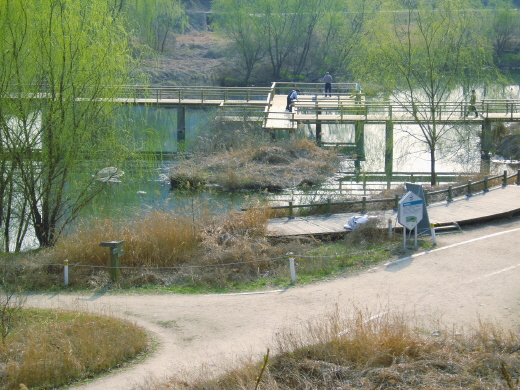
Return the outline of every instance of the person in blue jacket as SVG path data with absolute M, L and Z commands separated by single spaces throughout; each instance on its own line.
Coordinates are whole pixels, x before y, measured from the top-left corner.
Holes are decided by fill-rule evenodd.
M 297 89 L 293 89 L 287 96 L 287 102 L 286 111 L 291 112 L 292 112 L 292 103 L 293 101 L 298 99 L 298 93 L 301 92 Z

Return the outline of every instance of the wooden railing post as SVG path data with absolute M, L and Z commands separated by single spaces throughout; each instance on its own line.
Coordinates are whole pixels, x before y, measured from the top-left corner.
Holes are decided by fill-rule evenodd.
M 293 201 L 289 201 L 289 218 L 293 218 Z
M 331 197 L 327 198 L 327 214 L 331 214 L 331 198 L 329 198 Z
M 400 199 L 398 194 L 395 194 L 394 201 L 394 208 L 392 209 L 396 210 L 398 209 L 399 201 Z
M 520 185 L 520 169 L 518 169 L 517 172 L 517 179 L 516 184 L 519 185 Z
M 507 172 L 508 171 L 504 170 L 503 175 L 503 186 L 507 186 Z
M 428 191 L 426 188 L 424 191 L 424 201 L 426 206 L 430 205 L 429 204 L 428 195 Z
M 472 181 L 470 180 L 468 180 L 467 189 L 467 197 L 472 196 L 472 190 L 471 185 L 472 187 Z
M 366 213 L 366 206 L 367 198 L 368 197 L 364 196 L 362 198 L 362 213 Z
M 449 202 L 453 201 L 453 192 L 452 185 L 449 185 L 448 188 L 448 196 L 447 201 Z
M 489 190 L 489 182 L 487 174 L 484 178 L 484 187 L 483 192 L 488 192 Z

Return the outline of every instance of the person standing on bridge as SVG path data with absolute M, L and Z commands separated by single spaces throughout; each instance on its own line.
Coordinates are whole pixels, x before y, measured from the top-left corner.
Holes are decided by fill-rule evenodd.
M 465 117 L 467 117 L 470 113 L 474 112 L 475 114 L 475 118 L 478 118 L 478 112 L 476 106 L 476 95 L 475 90 L 472 90 L 469 104 L 468 112 L 466 112 Z
M 293 105 L 293 101 L 298 99 L 298 93 L 301 92 L 297 89 L 293 89 L 287 96 L 287 102 L 286 111 L 291 112 L 292 112 Z
M 331 97 L 332 88 L 331 85 L 333 79 L 329 72 L 328 71 L 324 77 L 323 76 L 323 80 L 325 83 L 325 97 L 327 97 L 327 93 L 329 94 L 328 96 Z

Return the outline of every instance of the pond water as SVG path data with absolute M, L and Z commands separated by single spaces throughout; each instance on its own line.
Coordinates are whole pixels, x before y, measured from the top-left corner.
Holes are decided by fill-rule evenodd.
M 166 210 L 180 213 L 185 212 L 195 215 L 204 210 L 211 209 L 216 213 L 229 210 L 238 210 L 249 205 L 252 199 L 265 198 L 274 203 L 283 204 L 290 200 L 297 204 L 320 202 L 338 192 L 338 178 L 345 174 L 341 173 L 332 176 L 320 189 L 304 192 L 293 188 L 278 194 L 225 193 L 215 190 L 196 192 L 171 191 L 168 181 L 168 172 L 175 161 L 164 160 L 148 164 L 145 169 L 134 169 L 130 166 L 120 168 L 125 171 L 120 183 L 111 183 L 83 212 L 82 219 L 97 217 L 118 219 L 133 218 L 141 212 L 149 212 L 155 210 Z M 125 115 L 136 141 L 143 151 L 154 152 L 176 152 L 180 149 L 177 140 L 177 118 L 178 112 L 176 108 L 159 108 L 127 107 Z M 479 126 L 461 126 L 448 134 L 439 145 L 436 164 L 437 172 L 478 172 L 480 168 Z M 393 166 L 394 172 L 430 172 L 430 156 L 423 144 L 413 137 L 421 132 L 418 126 L 396 126 L 394 130 L 394 141 L 395 145 Z M 360 164 L 363 171 L 384 172 L 384 125 L 367 124 L 365 128 L 365 160 Z M 186 109 L 186 126 L 185 141 L 182 146 L 186 151 L 192 150 L 201 136 L 211 131 L 215 109 Z M 338 124 L 322 126 L 322 141 L 335 143 L 354 142 L 354 125 Z M 343 196 L 355 197 L 386 188 L 387 183 L 370 183 L 368 190 L 361 182 L 352 181 L 343 183 Z M 519 89 L 516 84 L 502 91 L 510 98 L 520 98 Z M 492 166 L 492 174 L 501 173 L 505 169 L 514 172 L 506 163 L 497 163 Z M 314 126 L 305 126 L 300 129 L 300 135 L 314 139 Z M 355 164 L 352 160 L 344 159 L 341 172 L 352 172 Z M 35 246 L 34 236 L 29 238 L 25 249 Z M 482 98 L 488 91 L 478 91 Z

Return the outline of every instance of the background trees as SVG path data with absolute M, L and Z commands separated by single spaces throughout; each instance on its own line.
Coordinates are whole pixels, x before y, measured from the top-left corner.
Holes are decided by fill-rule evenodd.
M 32 230 L 41 247 L 53 245 L 61 232 L 105 184 L 97 180 L 95 173 L 106 166 L 115 166 L 130 153 L 125 150 L 124 129 L 118 129 L 114 121 L 114 106 L 108 100 L 121 94 L 117 86 L 128 83 L 127 76 L 131 59 L 128 46 L 129 39 L 119 19 L 112 17 L 105 0 L 90 0 L 80 1 L 58 0 L 46 1 L 28 0 L 23 2 L 5 0 L 0 6 L 0 106 L 0 175 L 1 179 L 0 226 L 2 230 L 4 250 L 20 250 L 26 233 Z
M 354 1 L 330 0 L 290 0 L 283 2 L 272 0 L 248 0 L 244 1 L 228 0 L 216 0 L 213 4 L 216 28 L 232 40 L 234 52 L 238 54 L 241 82 L 248 83 L 254 75 L 253 69 L 263 66 L 270 69 L 269 81 L 280 80 L 318 79 L 322 77 L 325 70 L 333 70 L 346 75 L 351 52 L 363 31 L 367 16 L 378 2 L 373 0 Z

